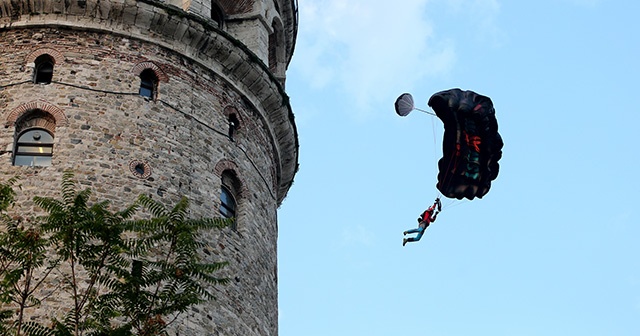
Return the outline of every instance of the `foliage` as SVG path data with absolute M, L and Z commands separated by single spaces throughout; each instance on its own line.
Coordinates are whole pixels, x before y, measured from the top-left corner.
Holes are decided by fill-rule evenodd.
M 15 195 L 16 193 L 13 187 L 16 183 L 18 179 L 17 176 L 9 179 L 6 183 L 0 183 L 0 212 L 5 212 L 14 204 L 15 200 Z
M 160 203 L 142 194 L 137 201 L 152 214 L 152 218 L 129 222 L 129 230 L 138 234 L 138 238 L 131 244 L 131 256 L 134 260 L 130 273 L 126 274 L 125 283 L 118 283 L 114 293 L 120 293 L 118 306 L 126 307 L 124 314 L 139 335 L 151 335 L 163 330 L 167 322 L 162 317 L 184 312 L 191 306 L 213 298 L 204 285 L 226 284 L 229 280 L 215 277 L 212 274 L 228 264 L 226 262 L 212 263 L 202 263 L 198 251 L 204 245 L 197 234 L 203 230 L 225 227 L 231 222 L 227 219 L 216 218 L 188 219 L 188 200 L 184 197 L 170 210 Z M 156 253 L 156 246 L 163 247 Z
M 23 325 L 25 310 L 39 305 L 41 300 L 34 294 L 42 285 L 57 264 L 57 260 L 50 260 L 46 263 L 47 258 L 46 251 L 49 242 L 36 227 L 25 228 L 22 224 L 22 218 L 5 218 L 5 232 L 0 235 L 0 272 L 1 276 L 0 289 L 0 295 L 3 303 L 13 303 L 17 308 L 17 320 L 12 324 L 19 336 Z
M 0 184 L 0 209 L 5 227 L 0 233 L 0 304 L 8 309 L 0 312 L 0 334 L 15 335 L 79 336 L 84 335 L 160 335 L 182 313 L 192 306 L 214 298 L 206 287 L 226 284 L 229 280 L 214 276 L 227 262 L 203 263 L 199 251 L 203 246 L 200 234 L 205 230 L 224 228 L 231 223 L 231 219 L 211 218 L 189 219 L 189 202 L 184 196 L 172 209 L 142 194 L 134 204 L 120 211 L 112 212 L 108 201 L 91 202 L 91 189 L 77 191 L 72 172 L 66 171 L 63 177 L 61 199 L 35 197 L 33 202 L 46 212 L 45 216 L 32 220 L 26 225 L 21 217 L 9 217 L 5 212 L 14 201 L 13 179 L 6 184 Z M 47 297 L 40 297 L 38 289 L 54 271 L 61 285 L 53 295 L 60 299 L 67 294 L 70 307 L 62 320 L 54 320 L 46 325 L 41 321 L 24 321 L 25 310 L 36 307 Z M 144 209 L 149 216 L 141 218 L 138 213 Z

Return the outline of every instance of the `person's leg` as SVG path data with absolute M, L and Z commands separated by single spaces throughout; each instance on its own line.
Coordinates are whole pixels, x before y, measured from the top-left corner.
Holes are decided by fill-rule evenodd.
M 408 242 L 410 242 L 419 241 L 421 238 L 424 232 L 425 227 L 421 226 L 420 228 L 409 230 L 413 232 L 410 233 L 418 232 L 418 234 L 414 237 L 404 238 L 403 241 L 403 246 Z
M 414 228 L 416 229 L 411 229 L 404 232 L 405 236 L 407 234 L 413 233 L 417 233 L 423 230 L 420 228 Z
M 425 229 L 425 227 L 420 227 L 419 230 L 418 234 L 414 237 L 413 236 L 413 241 L 419 241 L 422 237 L 424 233 Z

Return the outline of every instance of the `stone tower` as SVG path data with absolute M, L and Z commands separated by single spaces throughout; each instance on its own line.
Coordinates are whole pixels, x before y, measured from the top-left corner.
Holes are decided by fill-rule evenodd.
M 72 169 L 80 185 L 91 188 L 98 198 L 111 200 L 115 208 L 133 202 L 139 194 L 146 194 L 171 204 L 185 194 L 190 200 L 193 217 L 235 215 L 237 226 L 208 234 L 205 256 L 213 261 L 230 261 L 225 275 L 232 279 L 231 284 L 213 289 L 218 301 L 196 307 L 175 324 L 173 332 L 182 335 L 277 335 L 277 210 L 291 186 L 298 164 L 298 139 L 292 111 L 285 90 L 285 72 L 293 53 L 297 30 L 297 0 L 0 0 L 0 116 L 5 127 L 0 128 L 0 171 L 4 178 L 19 175 L 22 188 L 18 192 L 19 211 L 38 211 L 30 200 L 36 195 L 58 197 L 63 170 Z

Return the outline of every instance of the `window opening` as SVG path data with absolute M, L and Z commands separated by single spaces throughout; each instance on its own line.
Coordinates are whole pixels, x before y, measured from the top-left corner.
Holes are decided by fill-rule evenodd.
M 222 186 L 221 194 L 221 198 L 220 213 L 223 217 L 227 218 L 231 218 L 236 216 L 236 203 L 232 193 L 226 186 Z
M 50 84 L 52 80 L 53 73 L 54 63 L 53 59 L 48 54 L 43 54 L 36 58 L 35 62 L 35 66 L 34 83 L 39 84 Z
M 145 179 L 149 178 L 151 175 L 151 168 L 149 164 L 143 161 L 138 160 L 134 160 L 129 163 L 129 169 L 130 171 L 135 177 Z
M 139 92 L 140 96 L 148 97 L 154 99 L 156 91 L 158 79 L 154 71 L 150 69 L 146 69 L 141 72 L 140 77 L 141 80 Z
M 222 28 L 224 15 L 222 11 L 218 5 L 212 1 L 211 6 L 211 11 L 210 15 L 212 20 L 217 23 L 218 28 Z
M 275 8 L 277 12 L 278 13 L 280 14 L 281 12 L 279 6 L 278 1 L 274 1 Z
M 221 182 L 220 206 L 219 210 L 221 215 L 225 218 L 235 218 L 230 227 L 233 231 L 237 231 L 238 200 L 237 198 L 241 189 L 241 186 L 239 181 L 233 170 L 226 170 L 222 173 Z
M 240 122 L 239 121 L 235 113 L 231 113 L 228 118 L 229 127 L 228 134 L 230 141 L 235 141 L 233 137 L 235 132 L 239 127 Z
M 134 168 L 137 173 L 141 175 L 144 175 L 145 171 L 144 165 L 141 163 L 138 164 L 134 167 L 136 168 Z
M 16 166 L 50 166 L 51 164 L 53 148 L 53 135 L 46 130 L 38 128 L 26 130 L 18 137 L 15 148 L 13 159 L 13 164 Z
M 268 57 L 269 69 L 272 73 L 276 74 L 277 68 L 277 45 L 276 32 L 269 34 L 268 39 Z

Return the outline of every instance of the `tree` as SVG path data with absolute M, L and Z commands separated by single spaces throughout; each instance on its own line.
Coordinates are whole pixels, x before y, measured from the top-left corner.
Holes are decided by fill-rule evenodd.
M 15 181 L 0 185 L 0 209 L 7 229 L 0 234 L 0 301 L 13 309 L 0 312 L 0 333 L 19 335 L 160 335 L 182 313 L 192 306 L 213 298 L 206 286 L 226 284 L 228 279 L 217 277 L 213 274 L 225 266 L 226 262 L 203 263 L 199 253 L 204 244 L 198 239 L 203 230 L 223 228 L 231 223 L 233 219 L 213 218 L 192 219 L 188 217 L 189 202 L 184 196 L 172 209 L 144 195 L 122 211 L 112 212 L 108 201 L 91 202 L 91 189 L 77 191 L 72 172 L 66 171 L 63 176 L 61 199 L 35 197 L 33 201 L 45 211 L 46 215 L 30 222 L 29 227 L 23 227 L 21 217 L 8 217 L 5 212 L 13 202 L 15 193 L 11 187 Z M 63 320 L 55 320 L 46 327 L 42 321 L 23 322 L 24 310 L 38 306 L 42 299 L 36 296 L 36 290 L 54 269 L 63 286 L 52 295 L 67 295 L 71 306 Z M 34 272 L 39 272 L 38 281 L 34 281 Z M 17 316 L 12 319 L 11 312 L 17 310 Z
M 199 234 L 204 230 L 227 227 L 232 220 L 219 218 L 188 219 L 188 200 L 184 197 L 171 209 L 143 194 L 137 202 L 151 213 L 153 218 L 130 222 L 130 231 L 138 233 L 138 238 L 132 242 L 130 252 L 134 261 L 130 273 L 126 274 L 126 281 L 115 288 L 113 294 L 118 295 L 119 305 L 124 308 L 123 312 L 138 335 L 155 335 L 162 331 L 182 313 L 192 306 L 213 298 L 212 294 L 205 289 L 207 285 L 225 284 L 230 280 L 213 276 L 215 272 L 226 266 L 228 262 L 203 263 L 198 250 L 205 246 L 199 238 Z M 170 322 L 162 317 L 174 317 Z

